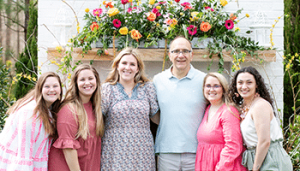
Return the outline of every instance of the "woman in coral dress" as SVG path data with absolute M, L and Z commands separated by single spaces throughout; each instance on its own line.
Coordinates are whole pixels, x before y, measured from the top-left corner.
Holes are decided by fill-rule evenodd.
M 241 154 L 243 150 L 242 134 L 241 136 L 239 113 L 237 109 L 227 103 L 226 93 L 228 89 L 228 84 L 224 76 L 218 73 L 208 73 L 204 79 L 203 92 L 206 99 L 210 104 L 206 109 L 204 117 L 201 123 L 197 132 L 198 145 L 196 154 L 195 171 L 243 171 L 247 169 L 241 165 L 242 159 Z
M 100 103 L 101 102 L 100 79 L 97 71 L 91 65 L 78 65 L 71 78 L 71 83 L 62 104 L 62 107 L 59 112 L 57 118 L 57 126 L 58 138 L 51 147 L 49 157 L 49 171 L 100 171 L 101 145 L 101 137 L 104 131 L 104 127 Z
M 37 170 L 42 171 L 47 171 L 47 167 L 48 155 L 52 140 L 55 135 L 56 130 L 55 126 L 56 116 L 55 112 L 56 112 L 59 106 L 62 95 L 61 81 L 58 75 L 52 72 L 48 72 L 41 75 L 38 80 L 34 89 L 31 91 L 24 97 L 18 100 L 7 112 L 9 116 L 6 121 L 5 127 L 4 128 L 0 135 L 0 171 L 33 171 Z

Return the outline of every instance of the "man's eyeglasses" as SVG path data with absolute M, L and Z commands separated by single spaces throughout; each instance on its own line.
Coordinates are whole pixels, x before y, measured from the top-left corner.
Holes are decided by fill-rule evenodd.
M 186 55 L 192 52 L 191 50 L 184 49 L 182 50 L 174 50 L 170 52 L 178 55 L 181 53 L 184 55 Z
M 212 85 L 209 84 L 205 85 L 206 90 L 207 89 L 211 89 L 211 88 L 215 90 L 216 89 L 220 88 L 222 86 L 220 85 L 216 85 L 210 86 Z

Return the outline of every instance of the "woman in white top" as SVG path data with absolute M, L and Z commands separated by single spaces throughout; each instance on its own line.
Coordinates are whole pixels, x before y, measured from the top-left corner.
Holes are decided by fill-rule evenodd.
M 247 148 L 247 149 L 243 154 L 243 160 L 242 164 L 250 170 L 256 171 L 261 170 L 292 171 L 292 164 L 290 158 L 280 143 L 283 139 L 282 131 L 277 120 L 272 106 L 273 102 L 264 82 L 262 77 L 256 69 L 250 66 L 242 69 L 236 72 L 232 80 L 228 95 L 229 95 L 230 100 L 240 107 L 241 113 L 241 130 L 244 142 Z

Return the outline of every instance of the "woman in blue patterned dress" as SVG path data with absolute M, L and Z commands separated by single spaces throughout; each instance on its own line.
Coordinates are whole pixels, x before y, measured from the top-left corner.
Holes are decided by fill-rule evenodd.
M 152 82 L 149 82 L 144 73 L 144 64 L 138 53 L 137 49 L 127 48 L 122 50 L 114 60 L 112 66 L 112 70 L 109 74 L 102 87 L 102 111 L 105 117 L 105 131 L 102 144 L 101 171 L 136 170 L 142 170 L 151 171 L 155 170 L 155 162 L 153 138 L 150 129 L 150 118 L 156 114 L 159 108 L 158 106 L 155 88 Z

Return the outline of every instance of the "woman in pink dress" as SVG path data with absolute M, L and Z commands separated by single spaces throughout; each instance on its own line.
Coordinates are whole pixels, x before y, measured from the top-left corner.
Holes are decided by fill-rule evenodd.
M 57 111 L 62 95 L 61 81 L 58 75 L 53 72 L 48 72 L 41 75 L 38 80 L 34 89 L 22 98 L 20 99 L 7 111 L 8 117 L 4 128 L 0 135 L 0 171 L 31 171 L 36 170 L 43 171 L 47 171 L 48 154 L 52 139 L 55 135 L 56 130 L 55 125 L 56 118 L 55 111 Z
M 240 122 L 239 113 L 235 107 L 229 105 L 226 94 L 228 89 L 228 84 L 224 76 L 218 73 L 208 73 L 204 79 L 203 88 L 203 93 L 206 99 L 209 103 L 209 105 L 206 109 L 204 117 L 201 123 L 197 132 L 198 145 L 196 154 L 195 171 L 242 171 L 247 169 L 241 165 L 242 159 L 241 154 L 243 150 L 243 146 L 242 137 L 240 129 Z
M 72 74 L 70 85 L 57 117 L 57 125 L 58 139 L 55 141 L 50 150 L 48 166 L 50 171 L 69 171 L 67 170 L 76 171 L 100 171 L 101 145 L 101 137 L 104 132 L 104 126 L 100 102 L 101 102 L 100 79 L 97 71 L 91 65 L 79 65 Z

